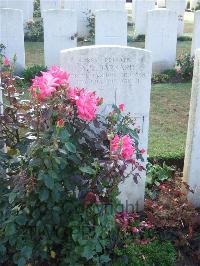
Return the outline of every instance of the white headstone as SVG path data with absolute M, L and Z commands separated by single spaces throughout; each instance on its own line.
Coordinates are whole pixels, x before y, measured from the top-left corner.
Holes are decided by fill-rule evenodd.
M 189 186 L 194 190 L 194 194 L 189 193 L 188 197 L 193 203 L 194 207 L 200 207 L 200 149 L 199 151 L 200 143 L 200 49 L 196 50 L 195 61 L 193 80 L 191 96 L 190 108 L 188 128 L 187 138 L 186 145 L 186 149 L 184 167 L 184 181 L 188 182 Z
M 176 12 L 171 11 L 166 9 L 155 9 L 157 10 L 148 11 L 147 20 L 147 28 L 145 42 L 145 48 L 152 52 L 153 72 L 162 72 L 167 69 L 170 69 L 174 67 L 176 62 L 176 54 L 177 36 L 178 20 Z
M 131 113 L 137 119 L 137 123 L 140 125 L 141 131 L 139 143 L 141 148 L 142 146 L 147 152 L 148 142 L 149 114 L 150 104 L 151 78 L 151 71 L 152 65 L 150 52 L 142 49 L 119 46 L 90 46 L 61 51 L 61 67 L 70 73 L 70 81 L 71 85 L 96 91 L 98 95 L 104 98 L 105 104 L 116 104 L 125 103 L 126 111 Z M 119 198 L 124 205 L 128 204 L 132 204 L 140 209 L 143 209 L 146 172 L 143 172 L 138 184 L 135 184 L 131 175 L 124 183 L 120 184 L 120 189 L 121 193 Z M 146 154 L 145 156 L 145 163 L 146 161 Z
M 41 16 L 43 17 L 44 15 L 44 11 L 51 9 L 61 9 L 61 1 L 63 0 L 40 0 L 40 4 Z
M 136 0 L 132 0 L 132 22 L 135 23 L 135 4 Z
M 33 0 L 0 0 L 0 8 L 6 8 L 17 9 L 22 10 L 23 14 L 23 18 L 24 22 L 25 23 L 33 19 Z
M 44 46 L 45 64 L 49 67 L 53 65 L 59 65 L 60 51 L 64 49 L 76 47 L 77 45 L 77 19 L 75 11 L 71 10 L 50 10 L 44 11 Z
M 196 49 L 199 48 L 200 48 L 200 11 L 197 11 L 195 12 L 194 23 L 193 33 L 192 42 L 191 55 L 194 56 L 195 54 Z
M 25 66 L 25 58 L 24 39 L 23 22 L 23 18 L 22 11 L 20 10 L 2 8 L 4 9 L 0 9 L 0 43 L 1 43 L 6 46 L 5 53 L 6 56 L 11 62 L 15 54 L 17 58 L 16 67 L 16 71 L 22 71 Z
M 190 0 L 190 9 L 195 9 L 198 3 L 200 3 L 200 0 Z
M 157 4 L 158 8 L 162 8 L 166 7 L 166 0 L 157 0 Z
M 168 9 L 176 12 L 178 16 L 178 36 L 179 36 L 183 35 L 184 31 L 184 17 L 185 11 L 187 4 L 187 0 L 166 0 L 166 8 Z
M 146 30 L 147 16 L 147 11 L 153 10 L 155 7 L 155 1 L 153 0 L 135 0 L 135 35 L 141 35 L 146 34 Z
M 127 11 L 113 10 L 97 10 L 95 14 L 95 44 L 98 45 L 122 45 L 126 46 L 127 44 Z
M 64 8 L 68 9 L 72 9 L 76 11 L 77 12 L 78 20 L 78 34 L 80 37 L 84 37 L 88 35 L 89 31 L 89 26 L 88 28 L 89 23 L 87 18 L 93 14 L 94 14 L 96 10 L 103 9 L 121 10 L 125 9 L 125 0 L 75 0 L 64 0 Z

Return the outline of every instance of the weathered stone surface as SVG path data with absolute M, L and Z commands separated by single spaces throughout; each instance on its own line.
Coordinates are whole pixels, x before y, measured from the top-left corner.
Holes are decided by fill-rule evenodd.
M 61 10 L 50 10 L 44 11 L 44 45 L 45 65 L 49 66 L 54 65 L 59 65 L 60 55 L 60 51 L 64 49 L 76 47 L 77 45 L 77 39 L 76 35 L 77 31 L 77 19 L 75 11 L 69 10 L 59 9 Z
M 0 43 L 1 43 L 6 46 L 5 54 L 8 59 L 11 61 L 16 53 L 17 60 L 16 63 L 16 71 L 20 72 L 21 71 L 22 71 L 25 66 L 25 58 L 24 39 L 23 22 L 23 18 L 22 11 L 20 10 L 3 8 L 1 9 L 0 10 Z
M 187 0 L 166 0 L 166 8 L 172 11 L 175 11 L 177 13 L 178 17 L 178 36 L 179 36 L 183 35 L 184 29 L 184 16 L 187 3 Z
M 95 14 L 95 44 L 98 45 L 127 45 L 127 11 L 113 10 L 97 10 Z
M 40 0 L 40 4 L 41 16 L 43 17 L 44 15 L 44 11 L 51 9 L 61 9 L 61 1 L 63 0 Z
M 191 55 L 194 56 L 195 54 L 196 49 L 200 48 L 200 11 L 197 11 L 195 12 L 194 25 L 193 31 L 192 42 Z
M 141 49 L 119 46 L 91 46 L 89 47 L 85 47 L 72 49 L 61 51 L 61 67 L 70 73 L 70 82 L 73 86 L 77 86 L 96 91 L 98 95 L 104 98 L 105 104 L 117 104 L 124 103 L 126 108 L 126 112 L 131 112 L 136 118 L 137 123 L 140 125 L 141 131 L 139 143 L 146 151 L 148 147 L 149 111 L 150 107 L 151 73 L 152 64 L 151 63 L 151 56 L 150 52 Z M 125 182 L 120 185 L 120 189 L 121 193 L 119 198 L 124 205 L 128 204 L 132 204 L 140 209 L 143 209 L 145 183 L 146 173 L 143 173 L 139 181 L 138 185 L 135 184 L 131 175 Z M 145 163 L 147 156 L 145 153 Z
M 33 19 L 33 0 L 0 0 L 0 8 L 6 8 L 17 9 L 22 10 L 23 15 L 23 19 L 24 23 L 25 23 Z
M 88 25 L 89 23 L 87 18 L 93 14 L 94 14 L 96 10 L 104 9 L 117 10 L 124 10 L 125 8 L 125 0 L 75 0 L 77 1 L 71 0 L 64 0 L 64 8 L 68 9 L 72 9 L 76 11 L 77 12 L 78 20 L 78 33 L 80 37 L 84 37 L 89 35 L 89 29 Z
M 186 149 L 184 167 L 184 181 L 186 181 L 194 191 L 194 194 L 190 193 L 188 196 L 193 203 L 194 207 L 200 207 L 200 49 L 196 50 L 194 71 L 192 87 L 190 107 L 188 129 L 186 145 Z
M 135 0 L 135 35 L 139 35 L 146 34 L 147 15 L 147 11 L 153 10 L 155 7 L 155 1 L 153 0 L 146 0 L 140 1 L 142 0 Z
M 166 0 L 157 0 L 157 4 L 158 8 L 162 8 L 166 7 Z
M 147 19 L 147 26 L 145 42 L 145 48 L 152 52 L 153 72 L 162 72 L 167 69 L 170 69 L 174 67 L 176 62 L 176 54 L 177 36 L 178 20 L 176 12 L 171 11 L 166 9 L 154 9 L 156 10 L 148 11 Z

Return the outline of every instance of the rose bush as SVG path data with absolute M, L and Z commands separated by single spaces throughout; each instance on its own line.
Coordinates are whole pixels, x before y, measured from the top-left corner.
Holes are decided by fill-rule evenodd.
M 1 162 L 0 180 L 3 182 L 1 196 L 4 200 L 0 206 L 1 219 L 0 230 L 0 264 L 5 265 L 93 265 L 102 265 L 111 261 L 113 249 L 116 243 L 115 208 L 117 206 L 118 184 L 131 174 L 135 181 L 139 177 L 138 173 L 145 170 L 142 155 L 145 151 L 138 148 L 138 137 L 139 129 L 135 127 L 135 121 L 130 116 L 123 113 L 124 109 L 123 104 L 119 106 L 113 105 L 112 110 L 106 114 L 102 105 L 103 99 L 97 97 L 95 93 L 82 88 L 71 88 L 69 81 L 69 74 L 57 66 L 52 66 L 49 70 L 34 78 L 29 89 L 31 100 L 25 98 L 23 94 L 24 90 L 19 86 L 19 78 L 13 76 L 13 68 L 10 62 L 4 60 L 3 71 L 1 76 L 4 90 L 4 113 L 0 117 L 0 138 L 6 148 L 6 153 L 0 152 Z M 7 156 L 6 161 L 2 156 Z

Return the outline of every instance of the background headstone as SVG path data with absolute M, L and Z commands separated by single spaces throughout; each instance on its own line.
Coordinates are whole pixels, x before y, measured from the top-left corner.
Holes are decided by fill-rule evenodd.
M 158 8 L 162 8 L 166 7 L 166 0 L 157 0 L 157 4 Z
M 177 36 L 178 20 L 176 12 L 171 11 L 166 9 L 155 9 L 157 10 L 148 11 L 147 18 L 147 26 L 145 42 L 145 48 L 152 52 L 153 72 L 163 72 L 164 70 L 174 68 L 176 61 L 176 54 Z
M 196 50 L 195 61 L 193 80 L 191 97 L 190 110 L 189 116 L 188 131 L 186 145 L 186 149 L 184 167 L 184 181 L 186 181 L 194 191 L 195 194 L 189 193 L 188 197 L 193 203 L 194 207 L 200 207 L 200 149 L 199 151 L 200 145 L 200 49 Z
M 61 1 L 63 0 L 40 0 L 40 4 L 41 16 L 43 17 L 44 15 L 44 11 L 51 9 L 61 9 Z
M 23 15 L 23 19 L 24 23 L 25 23 L 33 19 L 33 0 L 0 0 L 0 8 L 6 8 L 17 9 L 22 10 Z
M 98 45 L 127 45 L 127 11 L 113 10 L 97 10 L 95 14 L 95 44 Z
M 84 37 L 88 36 L 89 32 L 89 26 L 88 28 L 89 23 L 87 18 L 93 14 L 94 14 L 96 10 L 103 9 L 120 10 L 124 10 L 125 8 L 125 0 L 75 0 L 64 0 L 64 8 L 68 9 L 72 9 L 76 11 L 77 12 L 78 20 L 78 33 L 79 37 Z
M 146 34 L 146 30 L 147 16 L 147 11 L 152 10 L 155 8 L 155 1 L 153 0 L 135 0 L 135 35 L 141 35 Z
M 44 46 L 45 64 L 49 67 L 53 65 L 59 65 L 60 51 L 64 49 L 76 47 L 77 45 L 77 36 L 76 38 L 77 30 L 77 19 L 75 11 L 71 10 L 59 9 L 61 10 L 50 10 L 44 11 Z
M 190 0 L 190 9 L 195 9 L 198 3 L 200 3 L 200 0 Z
M 177 13 L 178 19 L 178 36 L 179 36 L 183 35 L 184 29 L 184 17 L 185 11 L 187 4 L 187 0 L 166 0 L 166 8 L 172 11 L 175 11 Z
M 141 148 L 142 146 L 147 152 L 148 142 L 149 114 L 150 104 L 151 78 L 151 68 L 152 70 L 151 56 L 150 52 L 142 49 L 119 46 L 89 46 L 61 51 L 61 67 L 70 73 L 70 81 L 71 85 L 96 91 L 98 95 L 104 98 L 105 104 L 111 104 L 115 103 L 118 105 L 124 102 L 126 112 L 131 112 L 136 118 L 137 123 L 140 125 L 141 131 L 139 143 Z M 120 189 L 121 193 L 119 198 L 124 205 L 128 204 L 132 204 L 140 209 L 143 209 L 146 172 L 143 172 L 138 184 L 135 184 L 131 175 L 124 183 L 120 184 Z M 145 153 L 145 163 L 147 158 Z
M 194 56 L 195 54 L 196 49 L 199 48 L 200 48 L 200 11 L 196 11 L 195 13 L 194 22 L 193 34 L 192 38 L 192 42 L 191 55 Z
M 0 9 L 0 43 L 1 43 L 6 47 L 5 51 L 5 55 L 11 62 L 15 54 L 17 58 L 16 67 L 16 71 L 19 72 L 23 70 L 25 66 L 25 58 L 24 39 L 23 22 L 23 18 L 22 11 L 20 10 L 4 8 Z

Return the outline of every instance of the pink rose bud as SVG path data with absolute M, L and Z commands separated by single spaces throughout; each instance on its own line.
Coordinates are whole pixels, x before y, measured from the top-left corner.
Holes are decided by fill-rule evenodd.
M 10 62 L 9 62 L 8 58 L 5 57 L 3 61 L 4 66 L 10 66 Z
M 57 127 L 60 128 L 64 127 L 64 120 L 63 119 L 59 119 L 57 122 Z
M 135 234 L 136 234 L 140 231 L 139 230 L 137 227 L 133 227 L 132 229 L 132 233 Z
M 124 110 L 124 106 L 125 108 L 124 104 L 120 104 L 119 107 L 120 111 L 123 112 Z

